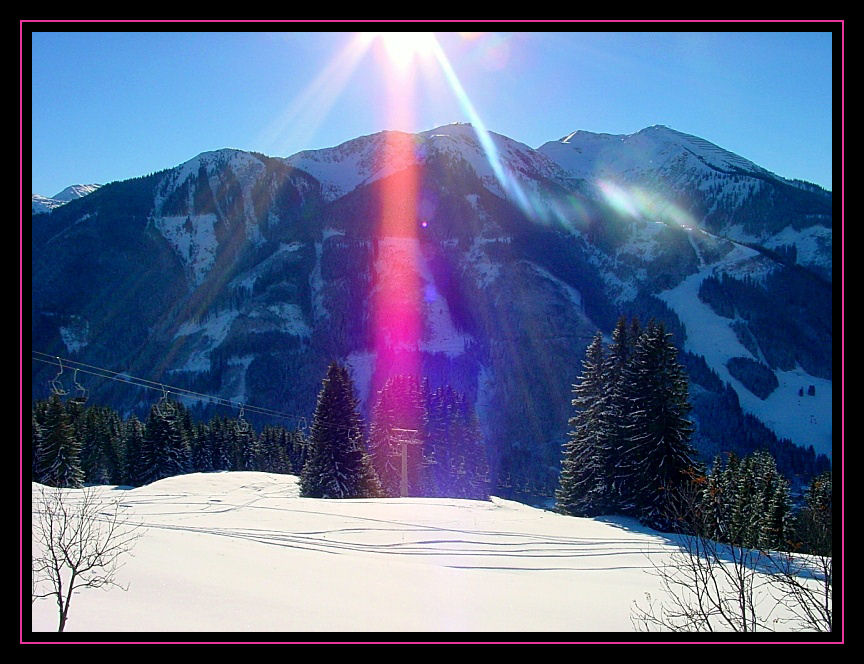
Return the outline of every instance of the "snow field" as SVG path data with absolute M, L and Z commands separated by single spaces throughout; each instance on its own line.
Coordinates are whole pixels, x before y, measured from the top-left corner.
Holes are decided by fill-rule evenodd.
M 630 616 L 632 601 L 661 595 L 657 578 L 649 573 L 652 563 L 662 564 L 674 549 L 672 540 L 625 518 L 589 519 L 563 516 L 494 497 L 491 501 L 422 498 L 333 500 L 300 498 L 297 477 L 257 472 L 227 472 L 180 475 L 137 488 L 96 487 L 104 499 L 120 498 L 130 521 L 143 525 L 143 534 L 117 577 L 129 590 L 82 590 L 73 599 L 66 631 L 94 632 L 111 641 L 111 632 L 216 632 L 199 640 L 225 640 L 231 632 L 271 632 L 275 641 L 305 640 L 304 633 L 349 632 L 377 633 L 508 632 L 502 640 L 512 640 L 517 632 L 556 632 L 556 640 L 580 641 L 590 632 L 633 632 Z M 32 605 L 32 627 L 35 632 L 57 630 L 56 604 L 47 598 Z M 72 500 L 81 490 L 66 490 Z

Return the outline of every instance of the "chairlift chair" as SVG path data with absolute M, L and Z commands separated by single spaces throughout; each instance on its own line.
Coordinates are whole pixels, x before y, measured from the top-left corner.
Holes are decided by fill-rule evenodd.
M 252 428 L 250 423 L 244 419 L 244 406 L 241 404 L 236 427 L 239 434 L 248 434 L 252 433 Z
M 156 412 L 159 417 L 166 417 L 170 414 L 171 408 L 168 395 L 171 393 L 164 387 L 166 386 L 160 384 L 163 393 L 161 398 L 154 406 Z
M 58 355 L 57 359 L 59 367 L 59 372 L 50 382 L 52 393 L 60 397 L 67 395 L 68 391 L 64 389 L 60 381 L 60 377 L 63 373 L 63 367 L 62 360 Z
M 70 402 L 83 406 L 87 401 L 88 392 L 78 381 L 77 377 L 79 369 L 76 367 L 73 377 L 73 381 L 76 388 L 77 392 L 76 396 L 71 399 L 70 398 Z

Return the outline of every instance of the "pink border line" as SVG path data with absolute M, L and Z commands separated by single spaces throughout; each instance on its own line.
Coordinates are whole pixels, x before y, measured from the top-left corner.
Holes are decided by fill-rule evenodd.
M 132 23 L 259 24 L 267 23 L 314 24 L 412 23 L 561 24 L 594 23 L 651 24 L 655 23 L 676 24 L 706 23 L 710 24 L 771 23 L 825 23 L 840 24 L 840 46 L 841 89 L 840 93 L 841 209 L 841 502 L 841 628 L 839 641 L 760 641 L 752 644 L 777 645 L 817 644 L 822 645 L 845 644 L 845 596 L 842 584 L 845 577 L 845 509 L 845 195 L 845 19 L 648 19 L 644 20 L 622 19 L 400 19 L 286 19 L 266 20 L 244 19 L 239 20 L 223 19 L 22 19 L 19 23 L 19 180 L 22 194 L 19 206 L 19 401 L 22 410 L 19 419 L 19 484 L 22 492 L 19 498 L 19 564 L 23 572 L 23 90 L 23 38 L 24 24 Z M 454 644 L 487 645 L 509 644 L 518 645 L 559 645 L 563 644 L 600 645 L 623 643 L 638 645 L 696 644 L 701 645 L 731 645 L 752 642 L 715 641 L 279 641 L 24 641 L 23 636 L 23 610 L 19 614 L 19 643 L 23 645 L 38 644 L 126 645 L 145 644 L 205 645 L 209 644 L 246 645 L 271 644 L 320 645 L 324 644 L 345 645 L 391 645 Z M 19 582 L 19 598 L 23 599 L 23 573 Z

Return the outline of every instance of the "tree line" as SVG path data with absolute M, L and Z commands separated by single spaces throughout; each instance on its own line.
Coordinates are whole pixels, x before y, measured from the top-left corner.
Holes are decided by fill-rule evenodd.
M 51 486 L 64 487 L 80 487 L 86 484 L 112 484 L 138 486 L 179 474 L 193 472 L 252 470 L 280 473 L 298 473 L 305 462 L 307 442 L 303 431 L 267 425 L 257 432 L 242 418 L 215 416 L 207 422 L 193 422 L 190 412 L 181 402 L 165 397 L 152 405 L 144 422 L 133 414 L 125 419 L 110 407 L 86 406 L 72 398 L 65 402 L 55 393 L 49 399 L 32 404 L 32 480 Z
M 340 364 L 332 362 L 324 378 L 309 431 L 267 425 L 258 432 L 243 418 L 214 417 L 208 422 L 193 422 L 189 408 L 166 396 L 153 404 L 144 423 L 133 414 L 125 419 L 109 407 L 86 406 L 75 398 L 64 402 L 58 394 L 32 404 L 32 480 L 54 487 L 81 487 L 87 484 L 112 484 L 138 486 L 183 473 L 246 470 L 300 475 L 301 496 L 336 498 L 406 496 L 489 498 L 486 449 L 474 409 L 462 394 L 447 386 L 430 390 L 428 383 L 409 376 L 392 376 L 379 391 L 368 428 L 362 420 L 350 372 Z M 402 472 L 404 454 L 406 473 Z

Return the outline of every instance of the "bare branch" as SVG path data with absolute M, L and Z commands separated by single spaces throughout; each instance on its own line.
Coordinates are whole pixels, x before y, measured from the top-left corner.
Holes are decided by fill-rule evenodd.
M 54 597 L 58 603 L 59 623 L 58 631 L 63 632 L 67 620 L 72 593 L 82 588 L 124 587 L 116 579 L 122 556 L 130 551 L 141 534 L 140 526 L 131 523 L 124 518 L 118 500 L 103 503 L 94 488 L 71 490 L 40 486 L 34 497 L 33 508 L 34 546 L 32 564 L 32 600 Z

